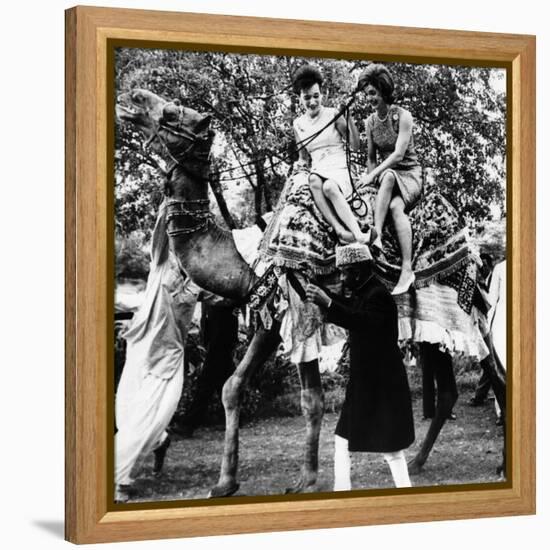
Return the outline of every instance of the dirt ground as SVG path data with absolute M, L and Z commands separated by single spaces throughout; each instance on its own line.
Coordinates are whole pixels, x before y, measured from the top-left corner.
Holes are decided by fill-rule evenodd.
M 504 431 L 494 423 L 496 418 L 492 399 L 480 407 L 471 407 L 466 403 L 471 394 L 461 394 L 454 410 L 458 419 L 446 423 L 421 474 L 411 478 L 414 486 L 426 486 L 498 482 L 496 468 L 500 462 Z M 305 431 L 303 417 L 273 417 L 248 423 L 240 429 L 240 464 L 238 478 L 241 487 L 235 496 L 279 495 L 298 478 Z M 135 482 L 136 496 L 129 502 L 138 502 L 206 498 L 210 489 L 217 481 L 223 443 L 223 426 L 199 428 L 191 439 L 174 439 L 168 451 L 162 477 L 156 480 L 152 474 L 152 455 L 146 458 Z M 352 453 L 352 489 L 393 488 L 390 472 L 381 455 L 370 453 Z M 318 482 L 311 492 L 332 491 L 333 469 L 333 435 L 338 415 L 330 411 L 325 415 L 321 434 Z M 430 423 L 422 419 L 421 400 L 417 397 L 414 402 L 416 441 L 406 452 L 408 460 L 415 455 Z

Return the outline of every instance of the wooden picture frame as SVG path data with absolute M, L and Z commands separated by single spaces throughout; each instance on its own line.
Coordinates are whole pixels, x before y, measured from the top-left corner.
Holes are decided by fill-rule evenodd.
M 285 20 L 86 7 L 76 7 L 66 11 L 66 536 L 73 543 L 86 543 L 377 524 L 529 514 L 535 513 L 535 38 L 531 36 Z M 508 308 L 508 382 L 508 436 L 509 480 L 492 488 L 447 488 L 443 490 L 379 491 L 367 496 L 348 495 L 344 498 L 295 499 L 291 497 L 267 498 L 262 502 L 219 502 L 181 507 L 113 509 L 108 473 L 108 384 L 106 370 L 112 345 L 105 326 L 112 310 L 108 296 L 111 257 L 108 242 L 113 223 L 108 214 L 107 152 L 111 138 L 107 133 L 107 41 L 121 39 L 199 45 L 245 51 L 297 51 L 304 55 L 374 55 L 380 60 L 404 58 L 408 61 L 477 64 L 500 64 L 508 70 L 508 254 L 511 261 Z

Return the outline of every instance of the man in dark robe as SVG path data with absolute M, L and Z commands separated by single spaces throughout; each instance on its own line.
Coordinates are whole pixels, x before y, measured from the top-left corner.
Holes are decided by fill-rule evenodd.
M 335 431 L 335 479 L 334 490 L 351 490 L 349 451 L 381 452 L 388 463 L 396 486 L 406 487 L 411 485 L 404 453 L 415 439 L 410 391 L 405 368 L 398 345 L 397 307 L 389 291 L 375 276 L 372 269 L 372 257 L 367 245 L 353 243 L 336 249 L 336 264 L 342 269 L 345 286 L 351 291 L 351 295 L 345 298 L 331 294 L 312 284 L 308 285 L 306 292 L 308 299 L 322 307 L 326 312 L 326 320 L 350 330 L 350 377 L 343 406 Z

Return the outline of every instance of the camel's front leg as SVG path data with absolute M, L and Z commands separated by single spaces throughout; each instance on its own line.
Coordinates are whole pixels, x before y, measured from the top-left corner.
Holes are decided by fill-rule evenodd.
M 318 359 L 307 363 L 303 363 L 298 366 L 301 385 L 301 406 L 306 422 L 306 442 L 304 458 L 301 472 L 301 476 L 297 483 L 292 487 L 287 489 L 285 493 L 298 493 L 315 484 L 318 472 L 318 459 L 320 431 L 324 412 L 324 400 L 320 377 Z
M 434 376 L 437 384 L 437 404 L 434 418 L 432 420 L 426 436 L 418 453 L 408 464 L 410 476 L 420 473 L 446 420 L 452 411 L 457 399 L 458 395 L 451 357 L 447 354 L 441 352 L 433 344 L 423 344 L 421 347 L 421 355 L 420 360 L 424 362 L 423 366 L 426 375 Z
M 271 354 L 276 348 L 280 341 L 278 324 L 275 323 L 270 331 L 260 329 L 254 336 L 243 358 L 237 367 L 234 373 L 226 382 L 223 387 L 222 396 L 226 419 L 224 447 L 220 476 L 218 482 L 209 494 L 209 498 L 230 496 L 238 490 L 239 486 L 236 480 L 237 475 L 238 461 L 240 398 L 246 384 L 254 372 Z

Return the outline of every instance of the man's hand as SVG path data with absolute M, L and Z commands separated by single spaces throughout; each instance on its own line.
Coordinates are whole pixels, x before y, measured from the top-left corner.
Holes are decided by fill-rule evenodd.
M 318 305 L 323 307 L 328 308 L 331 302 L 330 297 L 321 289 L 315 285 L 309 283 L 306 288 L 306 294 L 307 300 L 312 302 Z

